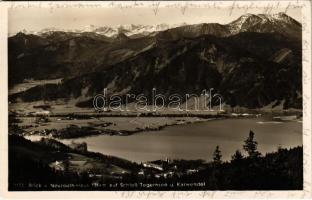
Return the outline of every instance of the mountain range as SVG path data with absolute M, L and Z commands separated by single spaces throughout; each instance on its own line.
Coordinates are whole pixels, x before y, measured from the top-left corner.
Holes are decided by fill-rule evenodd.
M 107 87 L 112 94 L 139 93 L 150 95 L 153 87 L 163 94 L 168 95 L 172 94 L 199 93 L 204 89 L 213 88 L 222 95 L 226 103 L 232 107 L 239 106 L 250 108 L 259 108 L 269 105 L 275 106 L 282 105 L 284 109 L 302 107 L 302 95 L 301 74 L 302 70 L 301 57 L 302 52 L 301 41 L 302 25 L 284 13 L 279 13 L 274 15 L 258 14 L 246 14 L 227 24 L 207 23 L 188 25 L 184 24 L 172 27 L 166 25 L 162 27 L 152 26 L 148 28 L 141 25 L 133 25 L 115 29 L 107 27 L 91 27 L 86 31 L 69 32 L 48 30 L 37 34 L 18 33 L 8 39 L 9 73 L 9 88 L 28 79 L 49 79 L 62 78 L 62 84 L 49 84 L 37 86 L 16 94 L 10 95 L 9 99 L 13 102 L 18 100 L 27 101 L 65 99 L 79 99 L 76 106 L 92 106 L 91 102 L 94 95 L 102 92 Z
M 117 35 L 120 33 L 124 33 L 125 35 L 134 37 L 147 35 L 153 32 L 163 31 L 169 29 L 181 26 L 187 25 L 186 23 L 174 24 L 170 25 L 170 24 L 163 23 L 161 24 L 153 25 L 129 24 L 125 25 L 109 26 L 103 26 L 89 25 L 79 29 L 71 29 L 57 28 L 53 27 L 45 28 L 39 31 L 28 31 L 24 29 L 24 30 L 20 31 L 25 34 L 44 35 L 55 32 L 68 32 L 75 33 L 80 34 L 78 33 L 92 32 L 101 35 L 109 37 L 112 37 Z

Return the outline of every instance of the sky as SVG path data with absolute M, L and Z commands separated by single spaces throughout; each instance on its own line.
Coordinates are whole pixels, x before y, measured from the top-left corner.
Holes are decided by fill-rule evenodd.
M 215 23 L 226 24 L 236 19 L 245 13 L 241 8 L 233 9 L 231 13 L 229 8 L 187 8 L 182 15 L 182 8 L 170 8 L 160 7 L 155 15 L 155 9 L 150 7 L 130 8 L 109 8 L 105 7 L 97 8 L 74 8 L 58 8 L 53 10 L 46 8 L 15 8 L 9 10 L 9 34 L 14 34 L 25 29 L 28 31 L 39 31 L 45 28 L 55 27 L 61 29 L 80 29 L 89 25 L 102 26 L 110 26 L 132 24 L 154 25 L 163 23 L 172 24 L 178 24 L 184 22 L 188 24 L 207 23 Z M 293 8 L 286 10 L 286 14 L 301 22 L 301 13 L 299 8 Z M 264 9 L 255 8 L 248 10 L 248 13 L 257 14 L 264 13 Z M 285 8 L 280 8 L 272 10 L 271 14 L 281 12 L 285 12 Z

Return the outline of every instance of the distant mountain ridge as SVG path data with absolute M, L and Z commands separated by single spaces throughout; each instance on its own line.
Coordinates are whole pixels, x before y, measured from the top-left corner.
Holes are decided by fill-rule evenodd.
M 246 14 L 228 24 L 208 23 L 181 26 L 143 35 L 129 36 L 123 30 L 111 37 L 91 32 L 76 33 L 56 31 L 37 35 L 20 33 L 9 38 L 9 83 L 10 87 L 27 79 L 48 79 L 63 78 L 62 84 L 34 87 L 24 92 L 11 95 L 9 100 L 35 101 L 43 98 L 43 91 L 49 100 L 64 98 L 85 99 L 78 105 L 88 105 L 89 100 L 96 94 L 101 93 L 106 86 L 113 93 L 121 94 L 128 92 L 136 94 L 143 93 L 150 95 L 151 90 L 154 86 L 163 94 L 168 95 L 173 93 L 184 94 L 190 92 L 199 93 L 204 89 L 213 88 L 223 96 L 226 103 L 231 106 L 242 106 L 250 108 L 259 108 L 270 104 L 274 106 L 283 104 L 284 108 L 294 107 L 295 108 L 302 108 L 302 95 L 301 74 L 302 70 L 301 57 L 301 34 L 302 28 L 300 23 L 283 13 L 272 15 L 260 15 Z
M 301 26 L 299 22 L 284 13 L 280 12 L 275 14 L 247 14 L 243 15 L 237 19 L 229 23 L 224 25 L 216 23 L 205 23 L 192 25 L 188 25 L 187 23 L 172 24 L 172 25 L 164 23 L 155 25 L 127 24 L 129 25 L 104 26 L 100 26 L 90 25 L 84 27 L 80 29 L 60 29 L 52 27 L 48 28 L 45 28 L 38 32 L 23 30 L 22 32 L 26 34 L 32 34 L 42 36 L 42 35 L 51 34 L 54 32 L 64 32 L 81 33 L 90 32 L 94 33 L 108 37 L 112 37 L 118 35 L 119 33 L 123 33 L 127 36 L 137 35 L 144 36 L 148 35 L 152 33 L 180 27 L 195 26 L 195 27 L 211 25 L 224 27 L 220 29 L 226 29 L 223 34 L 228 35 L 246 31 L 263 32 L 265 28 L 267 32 L 274 31 L 285 31 L 284 26 L 290 24 L 299 27 Z M 276 27 L 277 24 L 281 27 Z M 288 28 L 286 31 L 290 31 Z
M 41 36 L 42 35 L 55 32 L 67 32 L 78 33 L 91 32 L 109 37 L 112 37 L 119 34 L 119 33 L 123 33 L 128 36 L 134 35 L 138 34 L 145 35 L 149 34 L 153 32 L 161 31 L 181 26 L 187 25 L 186 23 L 174 24 L 171 25 L 164 23 L 160 24 L 154 25 L 126 24 L 128 25 L 107 26 L 101 26 L 89 25 L 84 27 L 80 29 L 62 29 L 53 27 L 45 28 L 39 31 L 28 31 L 24 29 L 24 30 L 20 31 L 25 34 L 32 34 Z

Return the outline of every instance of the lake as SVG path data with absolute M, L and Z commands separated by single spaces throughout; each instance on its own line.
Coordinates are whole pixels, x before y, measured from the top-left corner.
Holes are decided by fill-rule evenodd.
M 94 136 L 84 138 L 60 140 L 67 145 L 70 141 L 81 142 L 85 141 L 88 145 L 88 150 L 105 154 L 119 157 L 138 162 L 148 161 L 160 159 L 202 159 L 210 161 L 215 148 L 218 144 L 223 155 L 222 160 L 229 160 L 231 156 L 237 149 L 241 150 L 245 139 L 247 138 L 251 129 L 255 134 L 255 138 L 258 143 L 258 148 L 261 153 L 276 151 L 279 146 L 284 147 L 292 147 L 302 145 L 302 123 L 299 121 L 288 121 L 286 122 L 268 121 L 258 118 L 245 118 L 241 119 L 228 119 L 216 120 L 198 123 L 172 126 L 167 127 L 160 131 L 155 131 L 143 132 L 128 136 L 110 136 L 106 135 Z

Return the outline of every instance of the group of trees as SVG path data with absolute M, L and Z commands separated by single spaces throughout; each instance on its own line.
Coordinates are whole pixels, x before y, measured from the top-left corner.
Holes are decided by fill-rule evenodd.
M 257 149 L 258 143 L 259 142 L 255 141 L 255 134 L 254 132 L 250 130 L 248 138 L 244 141 L 243 149 L 247 152 L 248 156 L 248 158 L 257 158 L 261 156 L 261 154 Z M 216 148 L 213 154 L 213 162 L 216 163 L 220 163 L 223 161 L 221 160 L 222 156 L 221 151 L 219 146 L 216 146 Z M 244 157 L 240 150 L 236 150 L 236 151 L 232 156 L 232 161 L 241 160 L 244 158 Z
M 240 150 L 236 150 L 229 162 L 221 162 L 222 154 L 219 146 L 217 146 L 213 154 L 213 162 L 204 170 L 197 175 L 199 177 L 205 177 L 206 183 L 206 187 L 213 190 L 222 190 L 226 189 L 235 190 L 255 189 L 260 190 L 290 190 L 294 189 L 301 190 L 303 187 L 303 150 L 301 146 L 288 149 L 286 149 L 279 147 L 277 151 L 263 155 L 257 150 L 258 143 L 255 140 L 255 133 L 251 130 L 243 145 L 243 149 L 247 154 L 243 154 Z

